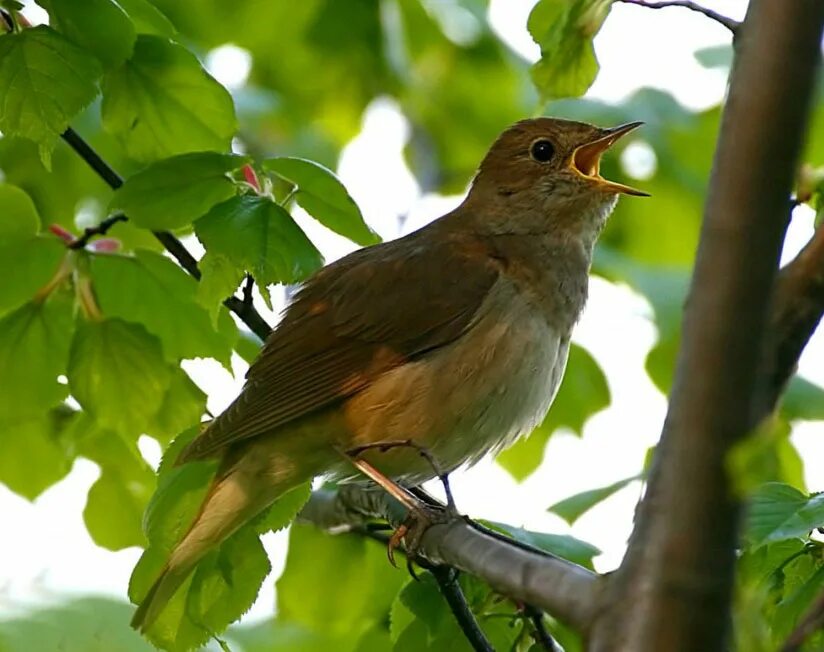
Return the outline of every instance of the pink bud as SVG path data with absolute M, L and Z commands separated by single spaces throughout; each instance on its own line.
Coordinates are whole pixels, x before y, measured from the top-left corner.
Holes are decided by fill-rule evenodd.
M 251 165 L 247 164 L 242 167 L 242 170 L 245 180 L 251 185 L 258 191 L 260 191 L 260 184 L 257 176 L 254 170 Z
M 115 238 L 102 238 L 92 242 L 89 246 L 93 251 L 101 253 L 113 253 L 119 251 L 121 247 L 121 242 Z
M 62 226 L 58 224 L 53 223 L 49 225 L 48 230 L 53 234 L 60 238 L 67 243 L 71 243 L 75 241 L 76 237 Z

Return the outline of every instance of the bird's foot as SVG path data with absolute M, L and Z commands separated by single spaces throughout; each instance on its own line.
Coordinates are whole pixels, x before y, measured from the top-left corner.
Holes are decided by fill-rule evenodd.
M 418 501 L 414 506 L 408 506 L 408 514 L 406 518 L 393 533 L 387 545 L 387 556 L 391 564 L 397 567 L 394 555 L 395 550 L 403 543 L 408 560 L 414 560 L 417 556 L 423 536 L 431 526 L 449 522 L 456 513 L 453 506 L 445 506 Z

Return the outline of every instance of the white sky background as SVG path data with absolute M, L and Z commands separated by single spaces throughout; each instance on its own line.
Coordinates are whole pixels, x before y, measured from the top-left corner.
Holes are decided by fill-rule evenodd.
M 458 508 L 468 514 L 541 530 L 573 534 L 598 546 L 604 552 L 596 561 L 598 570 L 611 570 L 620 562 L 640 487 L 632 485 L 586 515 L 572 528 L 545 510 L 550 504 L 580 491 L 602 486 L 639 472 L 646 449 L 657 442 L 666 408 L 665 398 L 653 387 L 643 368 L 645 356 L 657 336 L 647 302 L 629 290 L 596 278 L 591 281 L 591 299 L 573 338 L 592 352 L 605 370 L 612 394 L 612 405 L 587 422 L 583 439 L 561 432 L 552 437 L 542 467 L 520 486 L 490 459 L 451 477 Z M 96 465 L 79 459 L 69 476 L 31 503 L 0 487 L 0 511 L 4 525 L 0 545 L 0 619 L 69 594 L 103 593 L 125 599 L 128 577 L 141 551 L 135 548 L 114 553 L 95 546 L 81 521 L 87 492 L 98 475 Z M 647 10 L 617 3 L 595 43 L 602 71 L 587 96 L 618 102 L 642 86 L 653 86 L 672 92 L 683 104 L 696 109 L 713 105 L 724 95 L 724 75 L 701 68 L 692 56 L 696 49 L 729 42 L 729 32 L 708 19 L 684 9 Z M 343 152 L 338 173 L 372 225 L 379 225 L 386 239 L 399 234 L 387 231 L 386 215 L 408 215 L 403 230 L 417 228 L 457 205 L 461 197 L 423 197 L 401 156 L 408 127 L 392 101 L 378 99 L 365 114 L 363 131 Z M 534 0 L 492 0 L 491 16 L 496 29 L 513 47 L 533 61 L 540 54 L 524 28 Z M 210 411 L 221 411 L 239 391 L 246 366 L 237 359 L 234 378 L 216 363 L 196 362 L 184 365 L 210 397 Z M 800 424 L 792 437 L 804 456 L 810 490 L 824 490 L 823 427 L 819 424 Z M 238 84 L 249 64 L 236 48 L 224 48 L 207 62 L 213 73 L 226 85 Z M 330 261 L 352 250 L 355 246 L 307 219 L 301 220 L 309 235 Z M 790 228 L 785 257 L 794 254 L 812 234 L 812 216 L 800 210 Z M 812 364 L 824 356 L 824 337 L 813 341 L 801 361 L 801 374 L 824 385 L 824 366 Z M 272 614 L 274 580 L 270 577 L 247 621 Z M 264 538 L 277 573 L 281 571 L 285 553 L 284 533 Z M 740 20 L 743 16 L 746 0 L 707 1 L 703 4 Z M 143 447 L 148 458 L 156 462 L 160 451 L 150 442 Z

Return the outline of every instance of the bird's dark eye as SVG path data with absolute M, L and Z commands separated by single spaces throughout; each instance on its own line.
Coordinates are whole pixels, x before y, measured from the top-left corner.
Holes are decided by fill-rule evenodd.
M 549 140 L 543 139 L 539 139 L 532 144 L 530 150 L 531 157 L 536 161 L 544 163 L 550 161 L 554 154 L 555 149 L 553 145 Z

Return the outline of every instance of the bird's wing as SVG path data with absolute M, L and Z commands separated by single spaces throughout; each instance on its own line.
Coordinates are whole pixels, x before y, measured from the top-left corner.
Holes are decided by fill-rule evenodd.
M 287 423 L 335 403 L 366 388 L 382 373 L 457 339 L 469 326 L 499 274 L 498 266 L 480 243 L 452 238 L 426 245 L 412 237 L 397 241 L 361 250 L 321 270 L 302 288 L 248 372 L 246 385 L 236 401 L 184 450 L 177 462 L 208 458 L 226 446 L 274 430 Z

